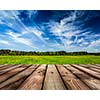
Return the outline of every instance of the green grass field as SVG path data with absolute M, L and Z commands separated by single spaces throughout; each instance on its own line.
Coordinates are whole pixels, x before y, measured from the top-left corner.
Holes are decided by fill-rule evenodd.
M 100 64 L 100 56 L 0 56 L 0 64 Z

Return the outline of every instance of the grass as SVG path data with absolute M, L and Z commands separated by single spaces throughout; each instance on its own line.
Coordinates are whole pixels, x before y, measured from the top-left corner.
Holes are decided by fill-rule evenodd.
M 0 64 L 100 64 L 100 56 L 92 56 L 88 55 L 90 56 L 0 56 Z

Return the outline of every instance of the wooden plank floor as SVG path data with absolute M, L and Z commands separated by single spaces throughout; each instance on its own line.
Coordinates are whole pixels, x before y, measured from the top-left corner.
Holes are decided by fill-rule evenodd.
M 63 65 L 58 64 L 54 65 L 55 64 L 48 64 L 50 65 L 44 64 L 40 64 L 42 65 L 36 64 L 32 64 L 34 65 L 28 64 L 18 64 L 20 65 L 14 64 L 3 64 L 5 65 L 0 65 L 0 90 L 100 90 L 100 64 L 86 64 L 88 65 L 82 64 L 61 64 Z

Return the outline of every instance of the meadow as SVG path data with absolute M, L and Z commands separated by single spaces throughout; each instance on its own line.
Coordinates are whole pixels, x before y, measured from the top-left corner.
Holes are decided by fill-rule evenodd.
M 0 56 L 0 64 L 100 64 L 100 56 L 86 55 L 84 56 Z

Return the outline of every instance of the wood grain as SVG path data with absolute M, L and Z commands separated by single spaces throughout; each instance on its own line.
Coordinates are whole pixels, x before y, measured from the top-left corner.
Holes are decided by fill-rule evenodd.
M 42 65 L 36 64 L 33 65 L 29 64 L 3 64 L 5 65 L 0 65 L 0 90 L 35 90 L 42 90 L 40 89 L 47 90 L 100 90 L 100 64 L 66 64 L 60 65 L 62 64 L 55 64 L 57 65 L 52 64 L 46 65 L 48 64 L 40 64 Z
M 46 90 L 65 90 L 66 89 L 62 80 L 55 66 L 56 65 L 48 65 L 46 75 L 43 89 Z
M 40 90 L 42 87 L 44 77 L 46 69 L 46 64 L 43 64 L 39 66 L 39 69 L 38 67 L 34 73 L 30 75 L 31 76 L 27 78 L 23 83 L 24 84 L 20 84 L 22 85 L 17 89 L 26 90 Z
M 82 71 L 90 75 L 91 76 L 95 77 L 96 78 L 100 79 L 100 73 L 94 71 L 86 68 L 85 67 L 74 64 L 71 65 L 76 68 L 77 68 Z
M 5 69 L 9 68 L 15 65 L 16 64 L 8 64 L 10 65 L 6 64 L 0 67 L 0 71 L 4 70 Z
M 1 83 L 12 77 L 18 73 L 22 71 L 23 71 L 31 65 L 24 65 L 20 67 L 13 70 L 9 71 L 6 73 L 2 75 L 0 75 L 0 83 Z
M 88 69 L 92 70 L 96 72 L 99 72 L 100 74 L 100 71 L 97 66 L 92 65 L 94 66 L 88 65 L 89 66 L 82 64 L 79 65 L 82 66 Z
M 11 70 L 13 70 L 17 68 L 22 66 L 22 64 L 20 65 L 14 65 L 6 69 L 0 70 L 0 75 L 4 74 Z
M 0 68 L 2 68 L 4 66 L 9 64 L 2 64 L 1 66 L 0 64 Z
M 1 85 L 2 88 L 0 88 L 4 90 L 7 89 L 16 89 L 20 86 L 22 82 L 24 82 L 26 78 L 30 76 L 36 69 L 37 67 L 38 69 L 38 65 L 33 65 L 29 67 L 20 73 L 6 81 L 7 82 L 2 83 L 2 87 Z
M 77 76 L 80 80 L 84 82 L 90 89 L 95 90 L 100 89 L 100 81 L 97 79 L 96 79 L 93 77 L 83 72 L 78 69 L 75 68 L 70 65 L 66 64 L 68 65 L 64 65 L 67 69 L 71 71 L 71 73 L 72 73 Z
M 58 70 L 59 70 L 59 72 L 61 75 L 67 87 L 67 88 L 73 90 L 71 89 L 78 90 L 82 90 L 80 89 L 86 90 L 90 88 L 86 86 L 88 85 L 86 85 L 81 81 L 73 74 L 62 65 L 56 65 Z

